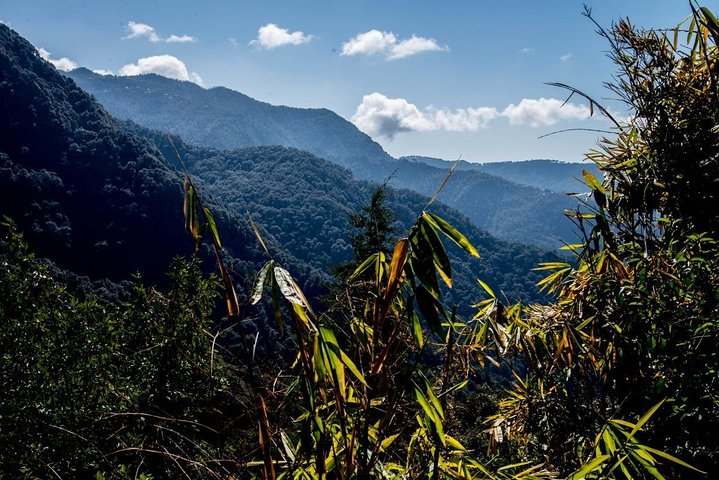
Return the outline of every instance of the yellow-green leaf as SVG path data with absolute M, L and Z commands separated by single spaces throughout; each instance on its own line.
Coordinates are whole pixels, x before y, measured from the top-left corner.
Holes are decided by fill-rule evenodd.
M 207 207 L 203 207 L 204 216 L 210 231 L 213 242 L 216 245 L 220 248 L 222 247 L 218 230 L 216 224 L 215 220 L 210 211 Z
M 458 231 L 443 219 L 438 216 L 428 212 L 423 212 L 422 216 L 429 222 L 431 226 L 440 231 L 460 247 L 476 258 L 480 257 L 479 253 L 473 245 L 469 242 L 465 236 Z

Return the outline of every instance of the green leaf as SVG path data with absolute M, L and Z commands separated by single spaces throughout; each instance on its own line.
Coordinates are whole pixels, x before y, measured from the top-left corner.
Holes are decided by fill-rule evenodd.
M 424 339 L 423 332 L 419 318 L 416 313 L 412 312 L 410 316 L 411 323 L 412 327 L 413 336 L 419 348 L 423 348 L 424 344 Z
M 374 264 L 379 254 L 375 253 L 371 255 L 360 264 L 350 276 L 347 281 L 352 281 L 364 272 L 371 266 Z
M 395 434 L 390 436 L 389 436 L 383 440 L 380 444 L 380 450 L 383 451 L 385 450 L 398 438 L 399 434 Z
M 435 230 L 439 230 L 454 242 L 460 247 L 476 258 L 480 257 L 479 253 L 472 244 L 468 241 L 466 237 L 458 231 L 443 219 L 438 216 L 428 212 L 423 212 L 422 217 L 426 219 Z
M 589 462 L 581 466 L 579 470 L 570 477 L 571 480 L 582 480 L 586 478 L 586 475 L 594 472 L 604 463 L 612 457 L 609 455 L 601 455 L 596 457 Z
M 648 411 L 642 417 L 635 425 L 633 429 L 629 435 L 630 438 L 633 437 L 652 416 L 664 402 L 667 399 L 663 399 L 655 405 Z
M 215 220 L 210 211 L 207 207 L 203 207 L 204 216 L 210 231 L 213 243 L 222 249 L 222 247 L 218 230 L 216 224 Z
M 492 298 L 496 298 L 496 296 L 492 289 L 483 281 L 481 279 L 477 279 L 477 280 L 480 285 Z
M 341 350 L 339 350 L 340 357 L 342 362 L 359 381 L 366 386 L 368 385 L 364 377 L 351 359 Z
M 438 302 L 435 298 L 424 285 L 421 285 L 415 290 L 417 303 L 420 311 L 427 322 L 431 330 L 438 334 L 441 334 L 443 330 L 439 317 L 440 314 Z
M 271 257 L 269 250 L 265 243 L 263 238 L 253 220 L 251 214 L 250 216 L 248 212 L 248 216 L 251 227 L 258 241 L 263 249 L 267 255 Z
M 283 297 L 292 303 L 303 306 L 306 306 L 296 289 L 295 284 L 290 275 L 286 270 L 276 265 L 273 270 L 274 272 L 274 278 L 278 286 Z
M 638 447 L 654 454 L 665 459 L 689 469 L 690 469 L 703 474 L 706 474 L 706 472 L 702 471 L 683 461 L 682 460 L 667 453 L 648 446 L 641 445 L 637 445 Z
M 262 297 L 263 293 L 264 287 L 268 282 L 268 274 L 275 263 L 272 261 L 268 261 L 262 268 L 258 273 L 254 283 L 252 294 L 249 302 L 253 305 L 257 304 Z
M 430 248 L 434 264 L 441 277 L 447 286 L 451 288 L 452 284 L 451 275 L 452 277 L 451 265 L 446 253 L 444 246 L 434 230 L 421 216 L 418 222 L 420 235 L 423 235 L 426 242 Z
M 280 430 L 280 435 L 281 439 L 285 452 L 287 456 L 291 462 L 295 462 L 296 458 L 296 452 L 293 446 L 291 441 L 287 435 L 283 430 Z
M 582 174 L 586 183 L 593 191 L 598 191 L 602 194 L 606 193 L 604 188 L 602 185 L 593 174 L 583 169 Z

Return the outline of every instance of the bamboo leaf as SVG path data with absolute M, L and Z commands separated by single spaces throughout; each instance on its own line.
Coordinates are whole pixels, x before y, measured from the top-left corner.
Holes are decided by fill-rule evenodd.
M 222 260 L 217 246 L 213 245 L 213 250 L 215 254 L 225 290 L 226 294 L 226 300 L 229 317 L 235 317 L 239 315 L 239 305 L 235 289 L 232 281 Z
M 424 344 L 424 339 L 423 332 L 419 318 L 416 313 L 412 312 L 410 317 L 412 328 L 413 336 L 419 348 L 423 348 Z
M 257 304 L 262 297 L 264 287 L 269 281 L 268 275 L 270 271 L 274 265 L 274 261 L 268 261 L 262 268 L 258 273 L 254 283 L 252 294 L 249 302 L 253 305 Z
M 352 281 L 367 270 L 371 266 L 374 264 L 378 255 L 377 253 L 371 255 L 360 264 L 350 276 L 347 281 Z
M 630 438 L 634 436 L 659 408 L 663 404 L 666 399 L 663 399 L 652 407 L 650 410 L 645 413 L 642 417 L 635 425 L 633 429 L 629 435 Z
M 384 451 L 398 438 L 399 434 L 395 434 L 385 438 L 380 444 L 380 451 Z
M 271 257 L 269 250 L 265 243 L 263 238 L 253 220 L 251 215 L 250 215 L 248 211 L 248 216 L 250 224 L 254 234 L 258 240 L 258 241 L 263 249 L 267 255 Z
M 654 448 L 642 445 L 637 445 L 638 447 L 654 454 L 665 459 L 689 469 L 690 469 L 703 474 L 706 474 L 706 472 L 702 471 L 691 465 L 674 456 L 662 451 L 658 450 Z
M 185 175 L 183 182 L 184 193 L 183 210 L 184 217 L 185 221 L 185 229 L 188 229 L 189 225 L 189 214 L 190 210 L 189 203 L 189 190 L 191 184 L 188 175 Z
M 350 371 L 360 382 L 366 386 L 368 385 L 364 377 L 351 359 L 341 350 L 339 350 L 341 360 L 344 364 Z
M 440 313 L 438 309 L 437 301 L 434 297 L 424 285 L 420 285 L 415 291 L 417 303 L 420 311 L 427 322 L 431 330 L 438 334 L 441 334 L 443 329 L 439 317 Z
M 589 462 L 585 464 L 575 473 L 569 478 L 572 480 L 581 480 L 585 479 L 587 475 L 596 471 L 608 460 L 612 457 L 609 455 L 601 455 L 596 457 Z
M 438 216 L 428 212 L 422 212 L 422 217 L 426 219 L 435 230 L 439 230 L 460 247 L 476 258 L 480 257 L 479 253 L 473 245 L 469 242 L 465 236 L 458 231 L 443 219 Z
M 281 440 L 286 454 L 290 461 L 294 463 L 296 459 L 296 452 L 293 446 L 291 441 L 285 432 L 281 429 L 280 434 Z
M 424 236 L 426 243 L 430 248 L 434 264 L 440 276 L 448 287 L 452 288 L 452 282 L 451 278 L 452 274 L 451 268 L 451 264 L 447 256 L 445 248 L 433 228 L 421 216 L 418 222 L 419 228 L 419 234 Z
M 305 306 L 304 302 L 295 289 L 291 276 L 286 270 L 278 266 L 273 267 L 274 278 L 280 290 L 280 292 L 285 299 L 294 304 Z
M 586 183 L 592 190 L 600 192 L 602 194 L 606 193 L 604 188 L 595 176 L 591 173 L 585 170 L 582 170 L 582 174 L 584 178 Z
M 477 280 L 480 285 L 492 298 L 496 298 L 496 296 L 492 289 L 483 281 L 481 279 L 477 279 Z
M 390 267 L 388 285 L 385 294 L 385 302 L 388 302 L 395 294 L 401 280 L 401 275 L 408 257 L 408 248 L 409 242 L 407 238 L 405 238 L 398 241 L 395 246 Z
M 210 211 L 207 207 L 203 207 L 204 216 L 210 231 L 212 240 L 214 244 L 218 246 L 221 250 L 222 247 L 218 230 L 216 224 L 215 220 Z

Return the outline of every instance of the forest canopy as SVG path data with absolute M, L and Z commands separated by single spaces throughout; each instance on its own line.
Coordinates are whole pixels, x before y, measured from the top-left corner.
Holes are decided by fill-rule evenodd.
M 381 192 L 355 218 L 354 257 L 343 281 L 321 303 L 309 298 L 252 220 L 254 250 L 266 259 L 247 296 L 250 304 L 266 303 L 279 330 L 290 340 L 293 361 L 283 364 L 257 362 L 251 341 L 238 354 L 225 350 L 225 336 L 251 319 L 241 316 L 222 245 L 220 222 L 235 218 L 215 216 L 189 170 L 184 173 L 186 239 L 201 252 L 203 239 L 216 255 L 219 277 L 203 275 L 197 255 L 171 262 L 167 288 L 148 287 L 137 277 L 122 298 L 106 299 L 89 292 L 70 293 L 43 261 L 34 257 L 10 220 L 0 224 L 0 316 L 0 432 L 0 478 L 414 478 L 489 479 L 712 478 L 719 474 L 719 351 L 719 201 L 719 23 L 710 10 L 692 5 L 690 19 L 672 31 L 645 31 L 623 19 L 607 30 L 596 24 L 618 69 L 610 89 L 624 101 L 631 115 L 621 121 L 577 88 L 561 84 L 614 123 L 614 133 L 587 155 L 603 175 L 583 174 L 588 193 L 570 217 L 581 241 L 565 247 L 574 260 L 544 262 L 538 287 L 553 297 L 543 304 L 511 303 L 495 294 L 487 279 L 477 279 L 483 293 L 466 316 L 444 301 L 456 278 L 449 252 L 473 259 L 483 254 L 461 230 L 440 215 L 432 199 L 419 208 L 412 224 L 390 242 L 384 234 L 393 234 Z M 182 179 L 153 161 L 153 151 L 146 161 L 182 187 Z M 56 177 L 33 171 L 39 183 L 58 187 Z M 227 300 L 227 311 L 220 314 L 217 305 Z

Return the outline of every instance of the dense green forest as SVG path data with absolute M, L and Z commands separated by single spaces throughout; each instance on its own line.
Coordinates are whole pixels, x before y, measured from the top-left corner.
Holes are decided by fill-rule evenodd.
M 431 196 L 452 164 L 430 165 L 426 163 L 392 158 L 379 145 L 349 122 L 328 110 L 304 109 L 270 105 L 224 88 L 205 89 L 190 82 L 182 82 L 151 74 L 131 77 L 100 76 L 83 68 L 66 73 L 83 88 L 94 95 L 112 114 L 150 128 L 177 134 L 191 144 L 225 149 L 253 146 L 281 145 L 300 149 L 348 168 L 357 178 L 381 183 L 388 179 L 390 185 Z M 483 230 L 505 241 L 535 245 L 545 249 L 556 250 L 563 242 L 572 243 L 576 238 L 573 230 L 563 217 L 564 210 L 576 208 L 577 199 L 532 186 L 520 185 L 488 171 L 464 168 L 462 164 L 439 198 L 442 202 L 462 213 Z
M 61 77 L 15 32 L 0 24 L 0 101 L 6 115 L 0 118 L 4 212 L 16 218 L 0 221 L 0 433 L 0 478 L 344 478 L 520 479 L 713 478 L 719 473 L 719 352 L 719 187 L 719 22 L 709 10 L 691 5 L 690 18 L 674 30 L 644 31 L 623 20 L 608 30 L 595 23 L 618 70 L 609 89 L 624 101 L 631 114 L 621 122 L 580 90 L 566 86 L 612 122 L 616 133 L 587 155 L 604 175 L 582 174 L 588 193 L 566 221 L 574 225 L 579 241 L 564 248 L 574 259 L 541 262 L 543 303 L 509 302 L 483 277 L 469 316 L 447 299 L 460 273 L 455 264 L 485 255 L 467 219 L 425 197 L 408 211 L 392 213 L 392 190 L 354 187 L 347 172 L 336 172 L 363 207 L 344 214 L 351 234 L 344 262 L 335 271 L 340 278 L 321 299 L 314 296 L 298 258 L 301 247 L 283 249 L 271 234 L 283 217 L 270 211 L 281 204 L 269 202 L 261 213 L 273 219 L 262 228 L 234 209 L 247 207 L 248 197 L 232 192 L 231 182 L 296 168 L 297 157 L 323 170 L 323 160 L 279 146 L 226 152 L 175 143 L 179 151 L 157 138 L 157 146 L 117 124 L 69 79 Z M 266 305 L 281 349 L 258 352 L 260 305 Z M 98 288 L 67 285 L 72 273 L 126 281 L 111 294 Z M 281 203 L 280 190 L 321 188 L 322 175 L 295 178 L 268 196 Z M 164 261 L 168 275 L 159 286 L 148 286 L 133 270 L 157 274 Z M 239 297 L 230 274 L 254 279 Z M 231 349 L 229 336 L 238 327 L 241 341 Z M 296 228 L 297 241 L 304 242 L 310 228 Z M 317 236 L 341 233 L 329 224 Z M 341 191 L 327 197 L 340 203 Z M 206 274 L 212 264 L 220 275 Z

